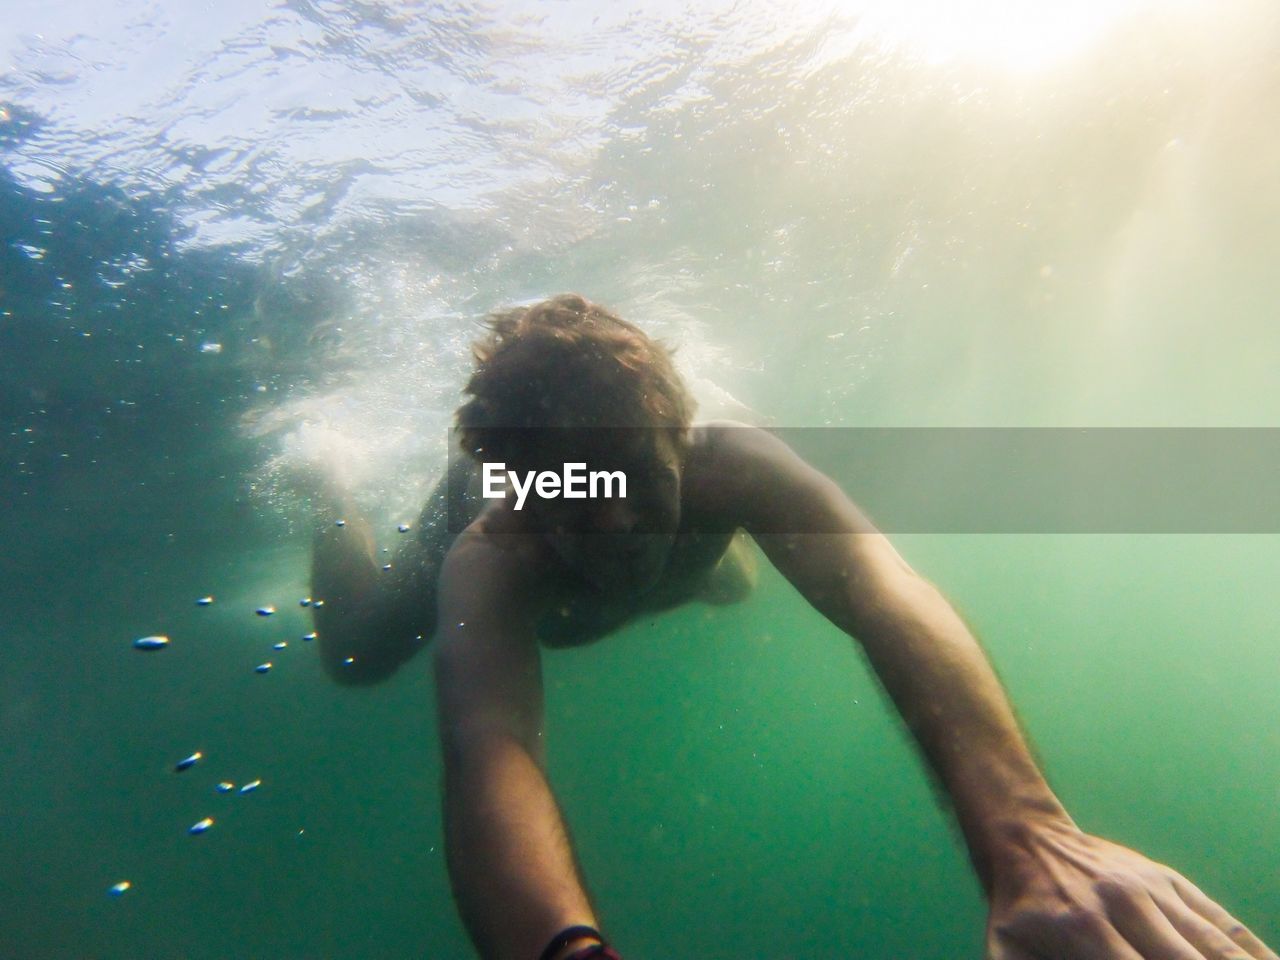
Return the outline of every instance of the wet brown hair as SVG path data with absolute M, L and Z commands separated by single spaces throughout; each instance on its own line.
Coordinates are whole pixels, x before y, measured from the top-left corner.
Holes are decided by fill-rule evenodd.
M 472 345 L 476 367 L 464 390 L 471 397 L 455 414 L 463 449 L 474 456 L 515 460 L 529 428 L 654 427 L 671 430 L 679 445 L 685 442 L 695 406 L 674 366 L 670 350 L 612 312 L 577 294 L 565 294 L 528 306 L 496 312 L 487 317 L 488 335 Z

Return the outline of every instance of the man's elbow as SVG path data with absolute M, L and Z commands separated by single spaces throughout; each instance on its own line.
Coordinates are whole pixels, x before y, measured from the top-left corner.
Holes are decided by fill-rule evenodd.
M 913 629 L 926 624 L 934 624 L 951 615 L 951 606 L 940 590 L 928 579 L 907 568 L 892 570 L 877 578 L 873 586 L 865 590 L 850 605 L 854 612 L 857 634 L 878 633 L 890 627 L 894 630 Z
M 843 608 L 856 625 L 862 628 L 885 620 L 911 617 L 947 601 L 936 587 L 907 564 L 884 535 L 876 534 L 856 538 L 854 550 L 841 571 L 841 591 L 843 595 Z
M 355 687 L 368 687 L 384 682 L 397 672 L 404 660 L 394 660 L 373 656 L 345 655 L 340 652 L 335 654 L 327 653 L 322 658 L 323 669 L 330 679 L 342 686 Z
M 345 663 L 339 664 L 325 663 L 325 671 L 329 678 L 341 686 L 350 687 L 366 687 L 376 685 L 385 681 L 394 673 L 394 669 L 388 669 L 381 667 L 358 666 L 354 663 Z
M 543 758 L 535 737 L 532 739 L 496 723 L 466 722 L 452 722 L 442 717 L 439 731 L 443 764 L 446 771 L 454 776 L 486 769 L 494 769 L 515 758 L 541 766 Z
M 318 646 L 324 671 L 335 682 L 344 686 L 372 686 L 386 681 L 428 644 L 430 636 L 414 632 L 413 627 L 379 622 L 372 624 L 361 624 L 357 630 L 348 624 L 335 623 L 328 629 L 320 628 Z

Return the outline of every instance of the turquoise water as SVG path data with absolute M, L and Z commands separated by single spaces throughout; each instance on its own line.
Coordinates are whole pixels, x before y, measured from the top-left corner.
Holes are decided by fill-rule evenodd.
M 1076 35 L 1042 11 L 974 32 L 927 5 L 913 24 L 874 7 L 733 5 L 693 10 L 497 5 L 473 11 L 388 4 L 221 4 L 215 13 L 148 5 L 15 4 L 0 32 L 7 69 L 0 76 L 0 489 L 3 493 L 0 710 L 0 958 L 470 957 L 444 874 L 432 682 L 425 659 L 373 690 L 337 689 L 306 642 L 307 544 L 294 478 L 312 458 L 338 455 L 389 546 L 437 473 L 478 316 L 499 305 L 576 288 L 671 342 L 705 413 L 782 426 L 1274 426 L 1280 131 L 1274 112 L 1280 22 L 1269 4 L 1127 6 Z M 854 646 L 769 572 L 749 605 L 679 610 L 587 649 L 546 653 L 550 770 L 605 928 L 626 957 L 981 957 L 985 909 L 959 840 L 900 726 Z M 1276 536 L 1171 535 L 902 535 L 894 543 L 951 598 L 990 653 L 1055 788 L 1081 825 L 1180 869 L 1273 944 L 1280 940 L 1280 674 Z M 137 654 L 130 641 L 156 632 L 173 638 L 164 653 Z M 252 795 L 215 793 L 222 780 L 263 783 Z M 197 749 L 205 759 L 181 775 L 171 765 Z

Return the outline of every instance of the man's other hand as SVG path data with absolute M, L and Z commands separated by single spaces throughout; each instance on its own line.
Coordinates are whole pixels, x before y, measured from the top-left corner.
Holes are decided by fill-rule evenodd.
M 1264 960 L 1280 958 L 1245 927 L 1180 874 L 1129 849 L 1080 831 L 1072 823 L 1055 822 L 1013 826 L 993 872 L 987 943 L 987 960 Z

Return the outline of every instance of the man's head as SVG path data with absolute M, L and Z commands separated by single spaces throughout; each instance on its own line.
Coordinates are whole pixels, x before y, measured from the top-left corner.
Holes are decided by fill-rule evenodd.
M 456 413 L 463 449 L 480 461 L 503 461 L 514 471 L 559 471 L 566 462 L 585 462 L 589 470 L 623 470 L 628 480 L 627 500 L 538 500 L 525 507 L 566 563 L 585 579 L 606 592 L 647 589 L 661 573 L 679 518 L 679 481 L 694 407 L 665 347 L 613 313 L 571 293 L 490 316 L 488 336 L 472 347 L 477 366 L 464 391 L 472 397 Z

